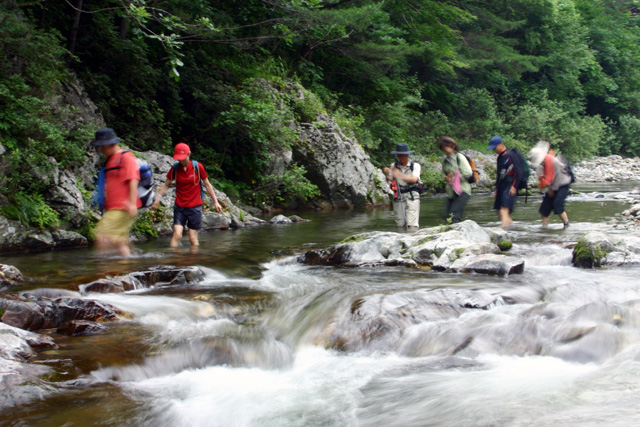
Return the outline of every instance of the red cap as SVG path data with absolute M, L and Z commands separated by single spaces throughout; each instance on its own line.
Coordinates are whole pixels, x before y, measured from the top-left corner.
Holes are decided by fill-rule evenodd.
M 190 149 L 188 145 L 182 142 L 180 142 L 176 146 L 175 145 L 173 158 L 179 161 L 183 160 L 188 157 L 190 153 Z

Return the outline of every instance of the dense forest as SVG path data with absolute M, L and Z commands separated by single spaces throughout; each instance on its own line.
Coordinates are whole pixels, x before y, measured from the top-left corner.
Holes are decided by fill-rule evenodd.
M 466 148 L 484 149 L 489 136 L 500 133 L 510 144 L 525 149 L 540 139 L 550 140 L 571 160 L 615 153 L 630 157 L 640 155 L 640 32 L 637 0 L 241 0 L 3 0 L 0 5 L 0 137 L 11 166 L 4 179 L 6 195 L 37 195 L 40 189 L 24 170 L 47 169 L 51 155 L 64 167 L 82 162 L 95 128 L 89 124 L 71 129 L 63 125 L 69 108 L 52 102 L 61 85 L 77 76 L 107 122 L 133 149 L 171 152 L 171 146 L 180 141 L 188 142 L 207 167 L 215 185 L 231 195 L 246 196 L 268 180 L 281 179 L 304 184 L 304 165 L 295 165 L 280 178 L 266 174 L 270 146 L 295 144 L 297 137 L 291 122 L 313 122 L 320 112 L 332 116 L 370 155 L 375 165 L 386 163 L 396 142 L 406 142 L 423 155 L 436 153 L 435 137 L 448 133 Z M 293 100 L 297 87 L 307 91 L 303 102 Z

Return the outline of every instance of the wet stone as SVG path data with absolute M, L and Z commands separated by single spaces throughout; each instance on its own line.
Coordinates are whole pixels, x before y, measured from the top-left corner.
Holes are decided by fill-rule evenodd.
M 70 336 L 83 336 L 94 335 L 102 333 L 107 330 L 106 326 L 96 322 L 84 320 L 74 320 L 65 323 L 58 327 L 56 331 L 58 334 Z

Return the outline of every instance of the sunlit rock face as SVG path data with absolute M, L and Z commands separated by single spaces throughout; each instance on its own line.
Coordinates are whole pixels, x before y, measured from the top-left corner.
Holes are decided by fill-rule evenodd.
M 379 232 L 367 233 L 350 237 L 340 244 L 323 249 L 309 251 L 299 257 L 300 262 L 311 265 L 324 265 L 348 267 L 372 265 L 390 265 L 419 266 L 441 271 L 503 275 L 520 274 L 524 271 L 524 261 L 519 258 L 503 254 L 499 245 L 509 238 L 507 232 L 484 229 L 471 220 L 456 224 L 423 229 L 411 234 L 405 234 L 389 232 Z

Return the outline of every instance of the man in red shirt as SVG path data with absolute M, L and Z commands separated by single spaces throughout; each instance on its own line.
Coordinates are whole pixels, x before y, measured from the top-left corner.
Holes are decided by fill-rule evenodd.
M 104 171 L 105 175 L 104 206 L 105 211 L 95 230 L 97 235 L 96 245 L 103 250 L 114 248 L 123 256 L 130 256 L 129 237 L 129 232 L 138 211 L 142 204 L 138 196 L 138 184 L 140 179 L 138 163 L 134 155 L 130 152 L 124 150 L 118 145 L 121 140 L 116 135 L 112 128 L 103 128 L 96 131 L 94 140 L 90 144 L 96 147 L 99 152 L 107 158 Z
M 201 195 L 201 180 L 207 192 L 212 199 L 217 212 L 222 214 L 222 208 L 218 202 L 213 188 L 209 181 L 204 167 L 199 163 L 190 161 L 190 149 L 188 145 L 182 142 L 175 145 L 173 158 L 178 161 L 177 167 L 172 167 L 167 174 L 167 180 L 157 192 L 157 196 L 151 209 L 157 209 L 160 201 L 160 197 L 164 195 L 173 181 L 175 181 L 176 191 L 176 198 L 174 206 L 174 232 L 170 243 L 170 247 L 177 247 L 183 235 L 184 227 L 188 226 L 188 233 L 191 244 L 195 246 L 199 245 L 198 236 L 198 231 L 201 227 L 203 201 Z

